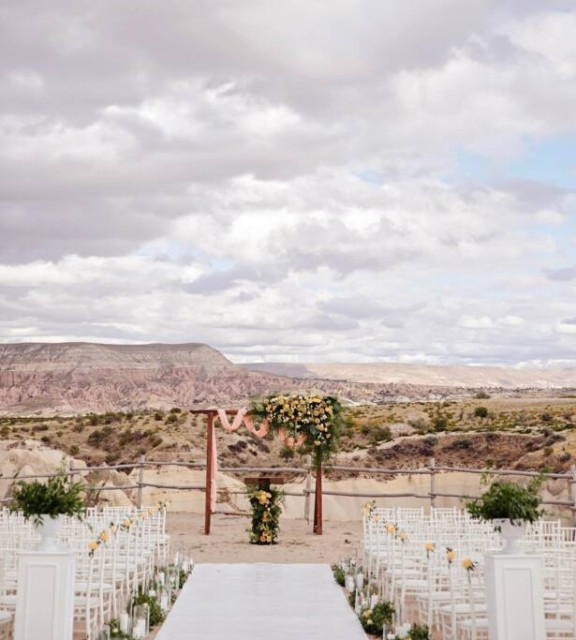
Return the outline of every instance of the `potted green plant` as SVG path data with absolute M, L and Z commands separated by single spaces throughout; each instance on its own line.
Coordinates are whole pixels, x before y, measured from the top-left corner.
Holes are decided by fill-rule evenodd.
M 32 520 L 42 537 L 40 549 L 46 551 L 54 551 L 57 547 L 57 536 L 61 525 L 59 516 L 66 515 L 81 519 L 85 513 L 84 501 L 82 495 L 85 490 L 84 484 L 79 482 L 70 482 L 67 475 L 62 470 L 55 475 L 50 477 L 44 482 L 37 480 L 29 482 L 22 480 L 18 482 L 13 492 L 12 501 L 9 508 L 11 512 L 17 512 L 22 514 L 26 520 Z
M 503 538 L 507 543 L 503 553 L 511 554 L 522 552 L 518 545 L 518 541 L 523 537 L 528 523 L 532 523 L 543 515 L 543 511 L 539 508 L 541 503 L 540 493 L 543 482 L 543 477 L 539 476 L 532 479 L 525 487 L 511 481 L 499 480 L 494 480 L 488 489 L 482 496 L 467 503 L 466 508 L 473 518 L 493 522 L 495 529 L 501 533 Z

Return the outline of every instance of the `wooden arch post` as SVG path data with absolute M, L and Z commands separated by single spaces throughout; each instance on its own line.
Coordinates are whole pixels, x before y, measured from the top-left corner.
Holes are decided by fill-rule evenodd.
M 314 523 L 313 530 L 315 534 L 322 535 L 323 531 L 323 523 L 322 504 L 323 500 L 322 487 L 322 466 L 320 463 L 316 469 L 315 503 L 314 516 Z
M 211 499 L 214 486 L 216 470 L 214 462 L 215 430 L 215 419 L 218 414 L 217 410 L 213 409 L 191 409 L 190 414 L 202 414 L 207 416 L 207 427 L 206 438 L 207 436 L 206 453 L 205 498 L 204 529 L 205 535 L 210 535 L 212 510 Z M 238 412 L 235 410 L 225 410 L 227 415 L 234 415 Z

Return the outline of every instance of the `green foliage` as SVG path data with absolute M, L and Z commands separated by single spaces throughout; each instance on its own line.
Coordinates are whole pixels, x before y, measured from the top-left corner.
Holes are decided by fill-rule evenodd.
M 276 544 L 279 531 L 279 520 L 282 510 L 281 505 L 285 496 L 281 490 L 272 488 L 264 489 L 252 488 L 247 491 L 252 510 L 250 537 L 251 544 L 265 545 Z
M 408 633 L 409 640 L 431 640 L 430 631 L 428 626 L 424 625 L 413 624 L 411 628 Z
M 61 472 L 44 482 L 36 480 L 31 482 L 19 481 L 14 491 L 12 501 L 9 508 L 13 512 L 21 512 L 26 519 L 32 519 L 35 524 L 42 524 L 44 515 L 54 518 L 61 514 L 81 518 L 85 510 L 82 494 L 86 491 L 85 485 L 78 482 L 72 484 L 62 470 Z
M 312 457 L 313 464 L 316 468 L 328 460 L 338 449 L 339 436 L 345 422 L 342 415 L 343 409 L 338 399 L 332 396 L 307 395 L 273 395 L 251 403 L 250 414 L 262 420 L 267 420 L 273 433 L 284 435 L 286 444 L 293 447 L 300 439 L 302 445 Z
M 353 589 L 348 595 L 348 601 L 351 607 L 354 609 L 355 605 L 356 597 L 356 589 Z
M 146 594 L 140 591 L 134 598 L 133 605 L 148 604 L 149 608 L 149 626 L 151 628 L 159 624 L 164 620 L 164 616 L 158 600 L 155 595 Z
M 370 439 L 370 443 L 373 445 L 379 444 L 381 442 L 388 442 L 393 440 L 393 436 L 389 427 L 376 426 L 371 430 Z
M 490 394 L 483 390 L 481 390 L 477 392 L 474 397 L 477 399 L 488 399 L 491 397 Z
M 485 406 L 479 406 L 474 409 L 474 416 L 478 418 L 484 419 L 488 417 L 488 410 Z
M 131 640 L 132 636 L 128 634 L 121 631 L 120 626 L 119 620 L 113 618 L 108 624 L 110 631 L 110 638 L 122 640 Z
M 514 525 L 524 522 L 533 522 L 541 517 L 543 513 L 539 508 L 541 501 L 540 492 L 543 482 L 543 477 L 535 477 L 525 488 L 511 481 L 495 480 L 488 490 L 479 498 L 466 503 L 466 507 L 472 517 L 481 520 L 510 519 Z
M 437 432 L 445 432 L 448 428 L 448 418 L 439 413 L 433 417 L 431 422 L 433 430 Z
M 384 625 L 388 625 L 392 624 L 395 611 L 394 606 L 389 602 L 379 602 L 372 608 L 362 609 L 359 614 L 359 618 L 365 632 L 372 635 L 382 636 Z
M 334 579 L 339 586 L 344 587 L 345 585 L 345 573 L 343 569 L 338 564 L 333 564 L 331 567 L 333 573 Z
M 279 455 L 283 460 L 287 461 L 292 460 L 295 456 L 296 454 L 295 449 L 284 444 L 281 449 L 279 453 Z

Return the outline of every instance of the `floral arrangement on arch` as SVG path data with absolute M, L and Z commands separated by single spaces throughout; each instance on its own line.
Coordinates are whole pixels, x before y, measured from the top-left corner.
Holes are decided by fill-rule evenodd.
M 273 395 L 252 403 L 250 410 L 250 414 L 268 422 L 271 431 L 275 434 L 290 447 L 302 447 L 312 455 L 313 463 L 316 468 L 326 461 L 337 451 L 340 431 L 343 420 L 342 415 L 342 406 L 338 399 L 332 396 L 310 395 L 297 394 L 299 395 Z
M 276 544 L 279 531 L 279 521 L 282 509 L 281 506 L 284 498 L 284 494 L 282 490 L 271 488 L 265 489 L 253 488 L 247 491 L 248 496 L 252 510 L 252 515 L 250 535 L 250 540 L 251 544 L 266 545 Z

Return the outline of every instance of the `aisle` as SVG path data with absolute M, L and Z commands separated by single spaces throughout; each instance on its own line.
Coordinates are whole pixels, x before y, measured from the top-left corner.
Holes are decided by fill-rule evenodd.
M 208 640 L 366 640 L 366 636 L 340 588 L 335 584 L 329 565 L 227 564 L 202 564 L 196 566 L 158 635 L 156 640 L 188 640 L 193 637 Z

